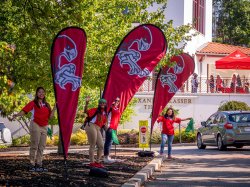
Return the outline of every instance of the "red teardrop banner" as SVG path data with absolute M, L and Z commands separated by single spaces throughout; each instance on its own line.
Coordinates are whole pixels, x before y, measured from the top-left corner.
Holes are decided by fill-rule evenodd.
M 81 86 L 84 63 L 84 56 L 86 48 L 86 40 L 87 40 L 85 32 L 83 29 L 76 27 L 67 27 L 60 31 L 54 39 L 51 51 L 51 65 L 53 80 L 56 101 L 57 105 L 58 119 L 59 122 L 61 139 L 63 143 L 64 156 L 67 157 L 69 144 L 76 113 L 80 88 Z
M 137 27 L 125 36 L 121 43 L 117 49 L 112 61 L 103 94 L 103 98 L 107 99 L 107 105 L 109 109 L 116 97 L 120 97 L 121 102 L 120 105 L 120 112 L 123 112 L 134 95 L 148 76 L 165 54 L 167 46 L 166 41 L 164 34 L 157 26 L 150 24 L 145 24 Z

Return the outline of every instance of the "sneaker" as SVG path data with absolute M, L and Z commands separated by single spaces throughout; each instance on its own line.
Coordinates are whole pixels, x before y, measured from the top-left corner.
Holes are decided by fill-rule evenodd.
M 103 164 L 96 162 L 95 163 L 96 166 L 94 167 L 101 168 L 105 168 Z
M 48 172 L 48 169 L 47 169 L 42 166 L 37 165 L 36 170 L 38 172 Z
M 158 154 L 162 157 L 165 157 L 167 155 L 163 153 Z
M 94 162 L 93 162 L 89 164 L 89 167 L 96 167 L 96 163 Z
M 116 163 L 117 161 L 119 163 L 120 162 L 124 162 L 124 160 L 122 159 L 114 159 Z
M 36 167 L 34 165 L 30 165 L 28 169 L 28 171 L 33 172 L 37 171 L 36 170 Z
M 101 168 L 105 168 L 104 167 L 101 163 L 95 162 L 93 162 L 89 164 L 89 167 Z
M 114 159 L 109 158 L 111 157 L 104 157 L 104 161 L 103 159 L 104 163 L 110 164 L 116 162 L 116 160 Z
M 170 155 L 166 158 L 171 159 L 176 159 Z

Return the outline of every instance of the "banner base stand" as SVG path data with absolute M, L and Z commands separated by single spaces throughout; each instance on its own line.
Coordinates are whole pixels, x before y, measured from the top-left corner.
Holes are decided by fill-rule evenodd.
M 144 151 L 140 151 L 137 153 L 139 157 L 154 157 L 154 152 L 152 151 L 146 151 L 142 150 Z

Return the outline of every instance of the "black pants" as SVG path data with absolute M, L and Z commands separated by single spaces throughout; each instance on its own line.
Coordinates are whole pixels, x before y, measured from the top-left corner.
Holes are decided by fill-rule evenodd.
M 108 156 L 109 155 L 113 140 L 112 139 L 112 129 L 108 128 L 107 132 L 106 130 L 106 135 L 104 147 L 104 156 Z

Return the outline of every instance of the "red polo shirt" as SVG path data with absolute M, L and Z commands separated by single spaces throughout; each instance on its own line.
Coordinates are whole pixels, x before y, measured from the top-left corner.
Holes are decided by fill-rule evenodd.
M 120 118 L 121 112 L 120 114 L 119 108 L 115 107 L 114 106 L 109 114 L 108 118 L 109 128 L 114 129 L 112 130 L 117 130 Z
M 159 116 L 157 120 L 158 124 L 160 122 L 162 122 L 162 133 L 165 134 L 170 135 L 174 135 L 174 123 L 180 123 L 181 121 L 181 119 L 179 118 L 173 118 L 175 119 L 169 118 L 165 118 L 164 116 L 160 116 L 160 118 Z
M 107 117 L 105 111 L 102 111 L 101 118 L 99 121 L 97 118 L 97 114 L 90 122 L 95 124 L 102 128 L 105 124 L 107 121 Z M 87 114 L 90 118 L 91 117 L 96 113 L 97 108 L 91 108 L 93 109 L 89 109 L 87 112 Z
M 32 101 L 28 103 L 22 110 L 26 113 L 31 112 L 32 114 L 31 120 L 32 120 L 36 123 L 41 126 L 45 126 L 48 125 L 48 121 L 50 116 L 51 111 L 46 107 L 45 103 L 40 103 L 40 107 L 37 106 L 34 101 Z

